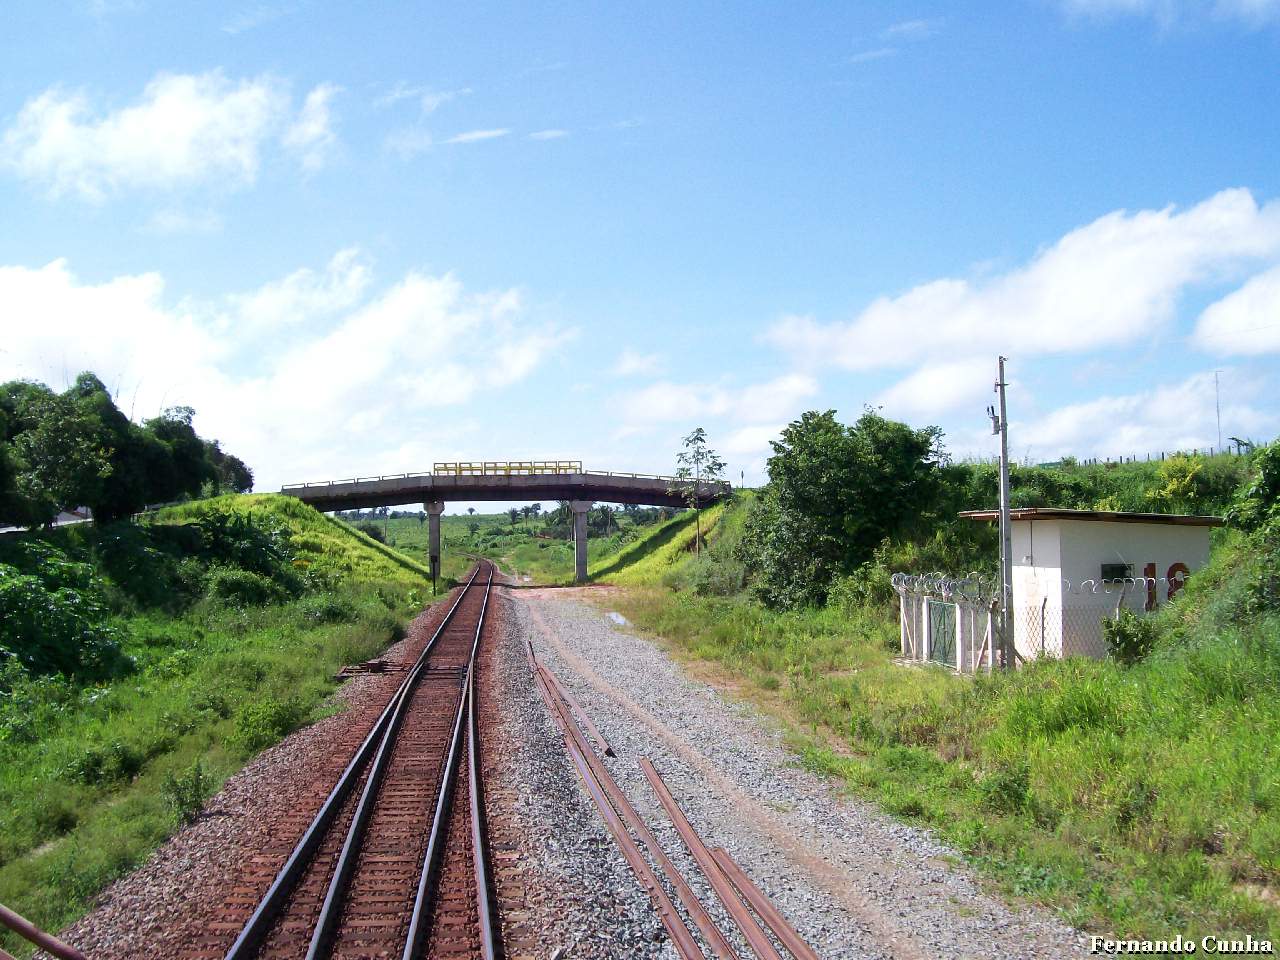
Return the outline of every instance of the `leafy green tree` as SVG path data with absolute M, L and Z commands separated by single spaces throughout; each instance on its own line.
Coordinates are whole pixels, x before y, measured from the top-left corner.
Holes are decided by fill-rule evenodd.
M 1245 530 L 1256 530 L 1280 519 L 1280 440 L 1266 446 L 1255 448 L 1250 458 L 1251 476 L 1237 496 L 1227 516 L 1229 522 Z
M 946 459 L 940 448 L 941 431 L 935 427 L 915 429 L 868 409 L 852 427 L 839 423 L 834 411 L 808 412 L 785 428 L 768 463 L 769 481 L 751 512 L 737 554 L 755 577 L 755 590 L 771 606 L 788 607 L 822 604 L 833 581 L 871 559 L 876 548 L 889 536 L 909 536 L 925 529 L 936 513 L 943 489 L 941 468 Z
M 111 473 L 110 448 L 105 445 L 102 427 L 96 418 L 84 414 L 67 398 L 51 394 L 32 403 L 33 426 L 22 431 L 12 443 L 17 466 L 14 488 L 29 523 L 50 523 L 62 509 L 99 502 L 104 489 L 104 482 Z
M 677 454 L 676 484 L 672 488 L 681 495 L 691 509 L 695 510 L 695 552 L 700 555 L 702 543 L 700 508 L 700 489 L 703 483 L 714 483 L 722 480 L 725 463 L 709 445 L 706 431 L 700 425 L 682 440 L 684 449 Z

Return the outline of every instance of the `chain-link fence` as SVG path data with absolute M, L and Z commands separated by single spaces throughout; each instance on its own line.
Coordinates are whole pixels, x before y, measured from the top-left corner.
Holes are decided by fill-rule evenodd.
M 963 672 L 990 671 L 995 663 L 996 604 L 990 581 L 975 575 L 960 579 L 948 578 L 940 574 L 921 576 L 894 574 L 892 584 L 900 599 L 900 631 L 902 658 L 909 660 L 935 662 Z
M 1062 581 L 1060 596 L 1043 596 L 1023 601 L 1015 593 L 1013 615 L 1017 651 L 1024 657 L 1048 656 L 1052 657 L 1081 656 L 1103 658 L 1109 654 L 1103 631 L 1104 620 L 1116 617 L 1124 608 L 1142 616 L 1181 589 L 1184 579 L 1148 578 L 1139 577 L 1113 580 L 1087 580 L 1078 584 Z

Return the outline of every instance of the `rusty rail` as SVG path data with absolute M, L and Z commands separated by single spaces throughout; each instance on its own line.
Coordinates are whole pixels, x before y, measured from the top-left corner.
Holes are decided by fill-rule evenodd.
M 738 898 L 729 882 L 721 871 L 710 852 L 684 815 L 650 760 L 642 757 L 640 764 L 661 804 L 667 812 L 686 846 L 706 876 L 716 894 L 722 902 L 754 951 L 763 960 L 783 960 L 774 945 L 751 913 Z
M 621 812 L 626 811 L 627 819 L 639 822 L 639 818 L 572 720 L 572 712 L 540 670 L 535 670 L 534 677 L 553 720 L 562 733 L 571 758 L 587 790 L 627 862 L 650 895 L 680 957 L 684 960 L 706 960 L 704 955 L 658 878 L 628 831 Z
M 818 955 L 791 925 L 763 891 L 759 889 L 724 848 L 715 848 L 710 851 L 717 865 L 742 897 L 761 918 L 787 950 L 798 960 L 819 960 Z
M 0 924 L 61 960 L 86 960 L 85 955 L 78 950 L 66 944 L 57 938 L 43 931 L 14 911 L 0 904 Z M 0 955 L 9 956 L 1 948 Z

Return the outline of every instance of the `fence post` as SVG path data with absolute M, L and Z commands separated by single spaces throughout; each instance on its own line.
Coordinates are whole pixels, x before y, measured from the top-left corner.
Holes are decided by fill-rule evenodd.
M 926 596 L 923 601 L 922 610 L 922 644 L 923 654 L 922 659 L 926 661 L 930 659 L 931 651 L 931 620 L 929 613 L 930 599 Z

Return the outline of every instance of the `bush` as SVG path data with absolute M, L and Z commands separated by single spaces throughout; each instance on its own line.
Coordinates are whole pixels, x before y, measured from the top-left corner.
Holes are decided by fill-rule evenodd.
M 189 769 L 180 776 L 175 776 L 172 771 L 168 772 L 161 787 L 161 793 L 166 805 L 175 815 L 180 824 L 191 824 L 198 816 L 210 787 L 210 779 L 205 773 L 201 762 L 198 757 Z
M 0 646 L 12 652 L 27 669 L 34 673 L 61 673 L 88 678 L 106 677 L 122 671 L 129 663 L 122 655 L 116 631 L 107 623 L 107 612 L 96 589 L 88 586 L 60 586 L 50 589 L 40 577 L 20 573 L 16 568 L 0 564 Z
M 90 745 L 74 755 L 63 767 L 62 775 L 66 780 L 91 786 L 132 779 L 142 768 L 144 761 L 142 753 L 134 747 L 118 740 L 105 744 Z
M 304 624 L 329 624 L 355 621 L 358 615 L 356 608 L 349 599 L 330 593 L 323 593 L 305 598 L 299 604 L 299 611 Z
M 262 605 L 280 601 L 286 598 L 287 594 L 283 588 L 267 577 L 250 571 L 224 567 L 212 571 L 208 581 L 208 595 L 216 599 L 240 605 Z
M 300 724 L 304 715 L 303 707 L 296 699 L 280 700 L 270 696 L 245 704 L 236 715 L 234 730 L 228 738 L 229 745 L 246 757 L 251 755 L 278 741 Z
M 1255 530 L 1280 517 L 1280 440 L 1254 452 L 1251 459 L 1252 477 L 1248 487 L 1240 492 L 1228 513 L 1228 521 L 1244 530 Z
M 386 540 L 384 530 L 382 525 L 371 521 L 366 521 L 356 524 L 356 529 L 378 542 L 385 544 Z
M 984 806 L 998 813 L 1014 814 L 1026 809 L 1030 798 L 1030 775 L 1028 766 L 1024 761 L 998 767 L 979 782 L 978 789 Z
M 1127 609 L 1122 609 L 1116 618 L 1107 618 L 1103 620 L 1103 633 L 1110 655 L 1118 662 L 1125 665 L 1132 665 L 1146 658 L 1154 648 L 1158 635 L 1158 630 L 1154 622 L 1142 617 Z

